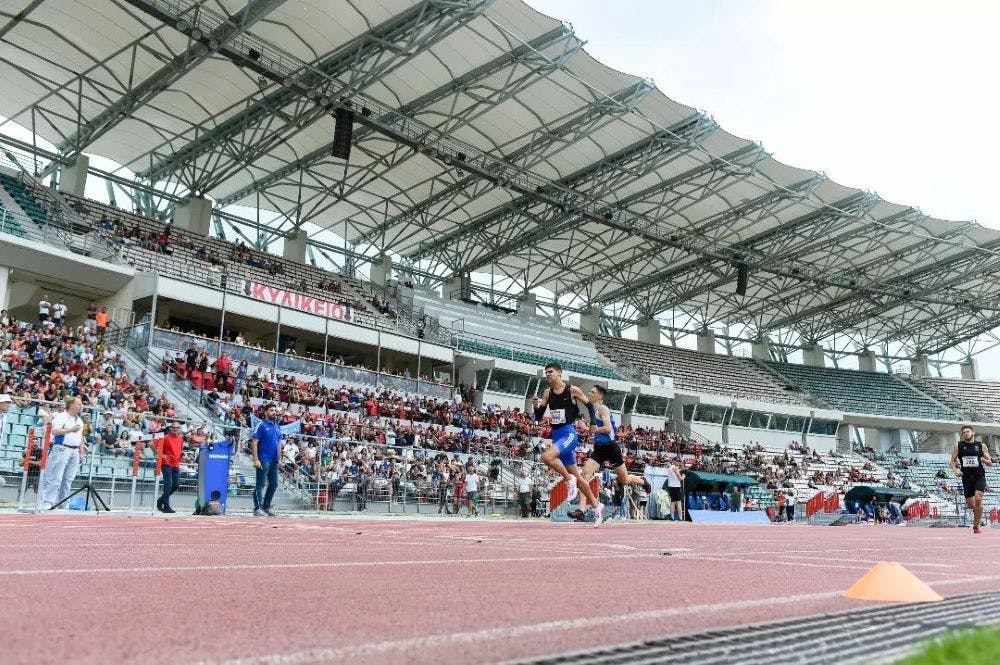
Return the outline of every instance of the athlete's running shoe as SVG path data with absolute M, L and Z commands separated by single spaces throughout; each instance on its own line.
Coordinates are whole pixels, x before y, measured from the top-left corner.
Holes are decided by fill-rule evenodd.
M 604 521 L 606 507 L 603 503 L 599 503 L 594 509 L 595 520 L 594 525 L 595 528 L 599 527 Z
M 568 513 L 567 512 L 567 516 L 576 521 L 583 521 L 585 518 L 585 513 L 578 508 Z
M 982 533 L 981 532 L 981 527 L 978 525 L 974 525 L 973 528 L 973 533 L 976 534 Z
M 579 490 L 576 482 L 568 482 L 568 491 L 567 500 L 571 502 L 577 498 Z

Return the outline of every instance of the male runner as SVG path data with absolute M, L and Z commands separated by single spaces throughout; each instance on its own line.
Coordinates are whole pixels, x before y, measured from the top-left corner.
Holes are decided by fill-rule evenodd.
M 590 430 L 593 436 L 593 452 L 582 468 L 582 479 L 588 486 L 593 475 L 607 463 L 616 475 L 622 491 L 628 485 L 645 485 L 645 480 L 638 476 L 628 474 L 620 446 L 616 440 L 617 429 L 609 408 L 603 402 L 606 390 L 603 386 L 595 385 L 589 392 L 589 401 L 593 406 L 595 414 Z M 568 515 L 574 519 L 583 520 L 587 504 L 581 499 L 580 508 Z
M 537 396 L 532 398 L 535 420 L 541 420 L 548 408 L 552 430 L 552 445 L 543 452 L 542 461 L 566 481 L 569 493 L 566 501 L 573 501 L 577 489 L 584 495 L 580 505 L 585 509 L 588 503 L 594 506 L 596 517 L 595 526 L 599 526 L 604 518 L 604 505 L 596 499 L 589 485 L 580 478 L 576 463 L 575 450 L 580 438 L 574 425 L 581 417 L 578 402 L 586 404 L 592 423 L 595 417 L 594 407 L 579 387 L 566 384 L 562 377 L 562 367 L 557 363 L 549 363 L 545 368 L 545 375 L 549 385 L 540 400 Z
M 985 467 L 993 464 L 988 447 L 979 441 L 975 441 L 975 431 L 970 425 L 964 425 L 960 431 L 961 439 L 953 448 L 951 456 L 951 465 L 956 475 L 961 478 L 965 497 L 969 508 L 974 510 L 973 533 L 981 533 L 981 523 L 983 511 L 983 494 L 987 489 Z

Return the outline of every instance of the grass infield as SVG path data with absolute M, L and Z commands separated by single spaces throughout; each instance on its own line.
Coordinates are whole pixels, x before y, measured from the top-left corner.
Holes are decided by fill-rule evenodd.
M 989 665 L 1000 663 L 1000 628 L 992 627 L 951 633 L 938 640 L 927 643 L 916 653 L 897 662 L 896 665 Z

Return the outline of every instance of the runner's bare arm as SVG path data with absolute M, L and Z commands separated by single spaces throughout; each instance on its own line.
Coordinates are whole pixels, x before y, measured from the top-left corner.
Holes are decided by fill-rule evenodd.
M 534 410 L 535 420 L 541 420 L 544 414 L 550 395 L 550 389 L 546 388 L 541 399 L 536 396 L 532 398 L 532 403 Z
M 596 416 L 595 409 L 586 394 L 577 386 L 571 386 L 571 396 L 578 402 L 586 405 L 590 420 L 590 424 L 594 424 Z
M 984 443 L 982 447 L 983 453 L 983 464 L 986 466 L 992 466 L 993 462 L 988 445 Z
M 952 448 L 951 459 L 951 466 L 956 476 L 962 476 L 961 471 L 958 465 L 958 446 L 957 444 Z

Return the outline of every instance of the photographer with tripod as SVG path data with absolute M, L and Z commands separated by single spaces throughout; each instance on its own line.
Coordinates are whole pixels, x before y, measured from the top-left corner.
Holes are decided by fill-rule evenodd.
M 42 479 L 41 498 L 41 509 L 46 510 L 61 503 L 69 496 L 71 487 L 79 470 L 81 463 L 87 452 L 86 445 L 83 439 L 84 422 L 80 415 L 83 403 L 79 397 L 67 399 L 65 411 L 55 414 L 52 418 L 52 444 L 47 463 Z

